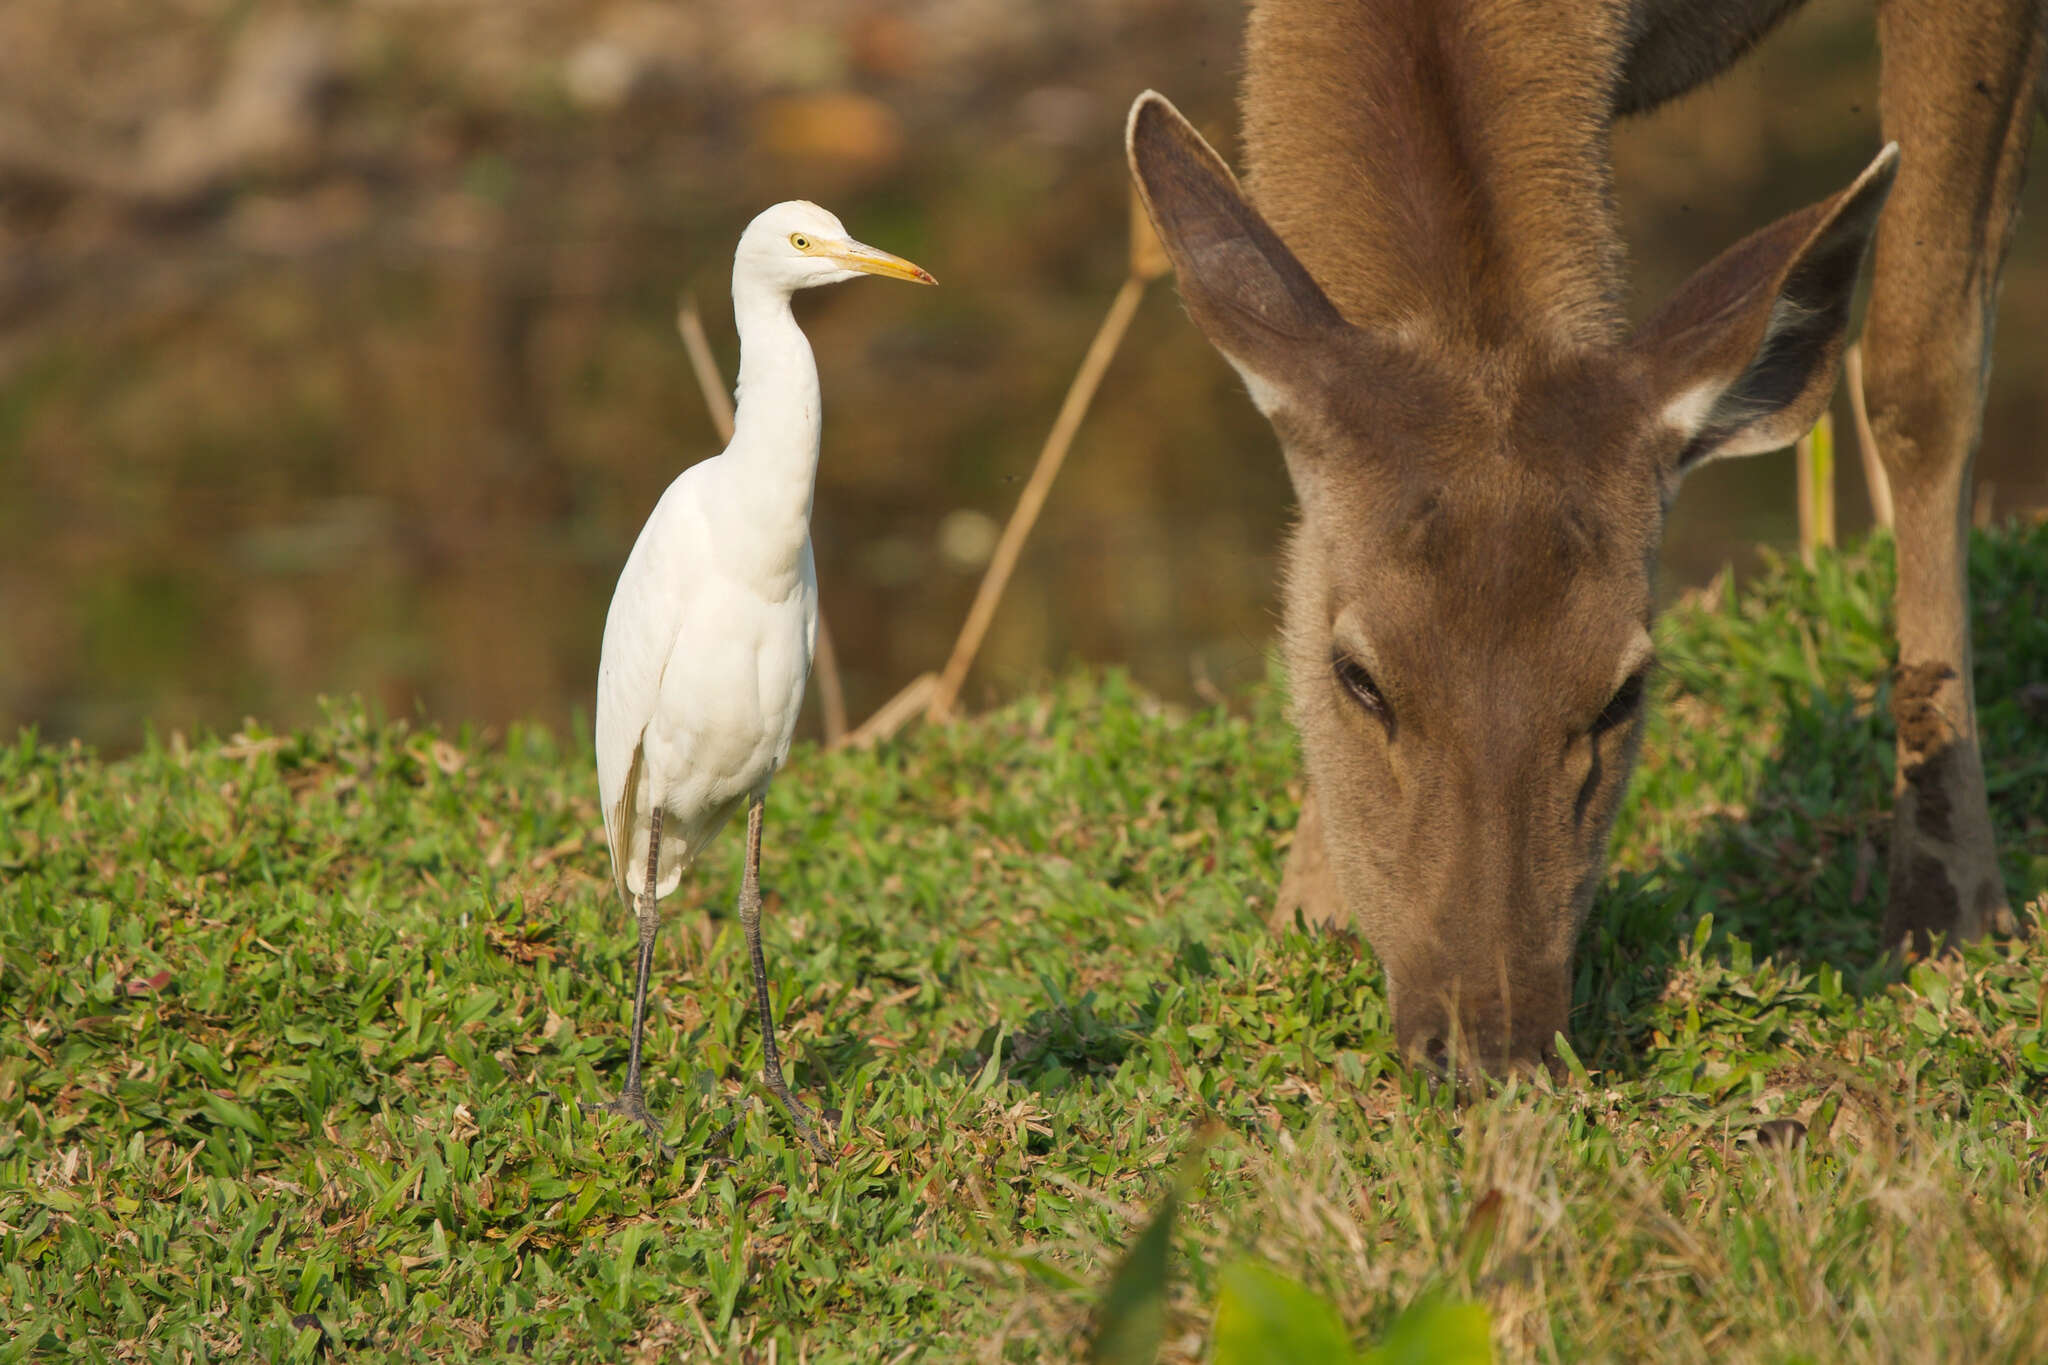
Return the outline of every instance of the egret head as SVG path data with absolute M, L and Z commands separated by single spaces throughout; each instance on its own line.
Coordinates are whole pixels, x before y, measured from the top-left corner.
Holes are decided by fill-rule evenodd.
M 786 201 L 759 213 L 742 235 L 735 258 L 735 277 L 745 275 L 784 293 L 849 280 L 865 273 L 933 285 L 937 282 L 928 272 L 907 260 L 854 240 L 837 217 L 809 201 Z

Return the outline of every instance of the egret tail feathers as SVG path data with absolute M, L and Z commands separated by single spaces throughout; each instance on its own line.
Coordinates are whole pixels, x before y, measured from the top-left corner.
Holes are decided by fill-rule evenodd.
M 638 820 L 637 797 L 640 789 L 644 754 L 640 745 L 635 743 L 627 772 L 616 802 L 605 807 L 604 814 L 607 839 L 616 887 L 622 900 L 632 909 L 635 893 L 627 886 L 630 852 L 634 844 L 633 831 Z M 641 846 L 642 857 L 645 853 L 644 842 Z
M 605 826 L 615 885 L 626 908 L 635 909 L 646 877 L 650 809 L 645 802 L 656 798 L 647 788 L 643 750 L 636 744 L 617 800 L 605 808 Z M 693 823 L 671 806 L 662 825 L 655 898 L 659 901 L 675 891 L 699 852 L 717 834 L 740 803 L 738 798 Z

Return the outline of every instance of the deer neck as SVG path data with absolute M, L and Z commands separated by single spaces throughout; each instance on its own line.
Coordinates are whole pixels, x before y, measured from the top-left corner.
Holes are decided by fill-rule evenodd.
M 1564 349 L 1612 346 L 1622 335 L 1624 258 L 1613 201 L 1606 135 L 1628 24 L 1622 0 L 1257 0 L 1249 20 L 1243 102 L 1244 155 L 1252 200 L 1349 320 L 1467 349 L 1500 349 L 1533 341 Z

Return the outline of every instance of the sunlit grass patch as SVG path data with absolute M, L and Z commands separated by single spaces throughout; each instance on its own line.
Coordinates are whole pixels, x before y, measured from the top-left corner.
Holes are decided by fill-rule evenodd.
M 1354 941 L 1263 931 L 1299 794 L 1277 686 L 1199 713 L 1162 707 L 1117 677 L 1074 678 L 971 723 L 920 732 L 873 755 L 802 752 L 771 793 L 765 868 L 770 969 L 799 1089 L 844 1111 L 839 1161 L 821 1168 L 751 1091 L 760 1060 L 731 902 L 739 844 L 722 842 L 666 905 L 648 1037 L 649 1097 L 680 1157 L 656 1163 L 636 1130 L 575 1106 L 610 1093 L 625 1058 L 633 932 L 610 884 L 586 745 L 524 728 L 492 741 L 376 721 L 345 705 L 307 732 L 161 741 L 118 763 L 24 735 L 0 759 L 0 1359 L 65 1353 L 91 1358 L 607 1359 L 1046 1360 L 1082 1348 L 1104 1278 L 1155 1208 L 1199 1130 L 1213 1133 L 1176 1224 L 1167 1358 L 1201 1359 L 1225 1269 L 1250 1254 L 1327 1300 L 1361 1353 L 1430 1293 L 1485 1305 L 1505 1359 L 2042 1359 L 2042 1160 L 2048 1140 L 2048 933 L 1899 972 L 1876 960 L 1889 754 L 1882 629 L 1889 569 L 1880 547 L 1679 607 L 1660 626 L 1661 696 L 1610 879 L 1583 941 L 1572 1034 L 1581 1079 L 1515 1088 L 1461 1108 L 1395 1063 L 1377 967 Z M 1981 539 L 1975 554 L 1985 744 L 2010 884 L 2026 898 L 2048 886 L 2048 723 L 2027 688 L 2048 674 L 2048 532 Z

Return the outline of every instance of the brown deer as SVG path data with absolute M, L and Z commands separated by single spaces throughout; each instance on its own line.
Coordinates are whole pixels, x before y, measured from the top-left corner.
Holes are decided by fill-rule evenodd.
M 1897 508 L 1899 661 L 1891 689 L 1899 754 L 1886 941 L 1924 946 L 2012 928 L 1992 837 L 1974 715 L 1965 559 L 1967 499 L 2000 272 L 2013 226 L 2045 48 L 2043 0 L 1881 0 L 1883 150 L 1850 186 L 1734 245 L 1631 331 L 1607 146 L 1613 118 L 1653 106 L 1720 72 L 1798 5 L 1798 0 L 1253 0 L 1242 96 L 1247 188 L 1166 100 L 1148 91 L 1132 107 L 1127 148 L 1141 193 L 1175 266 L 1187 312 L 1237 371 L 1277 434 L 1301 511 L 1285 555 L 1283 644 L 1309 787 L 1275 918 L 1356 923 L 1384 961 L 1399 1044 L 1412 1055 L 1459 1054 L 1489 1069 L 1542 1063 L 1568 1019 L 1573 945 L 1604 870 L 1606 840 L 1639 744 L 1645 675 L 1652 665 L 1652 571 L 1667 507 L 1685 473 L 1709 459 L 1780 449 L 1811 425 L 1831 397 L 1862 261 L 1876 239 L 1865 345 L 1874 420 Z

